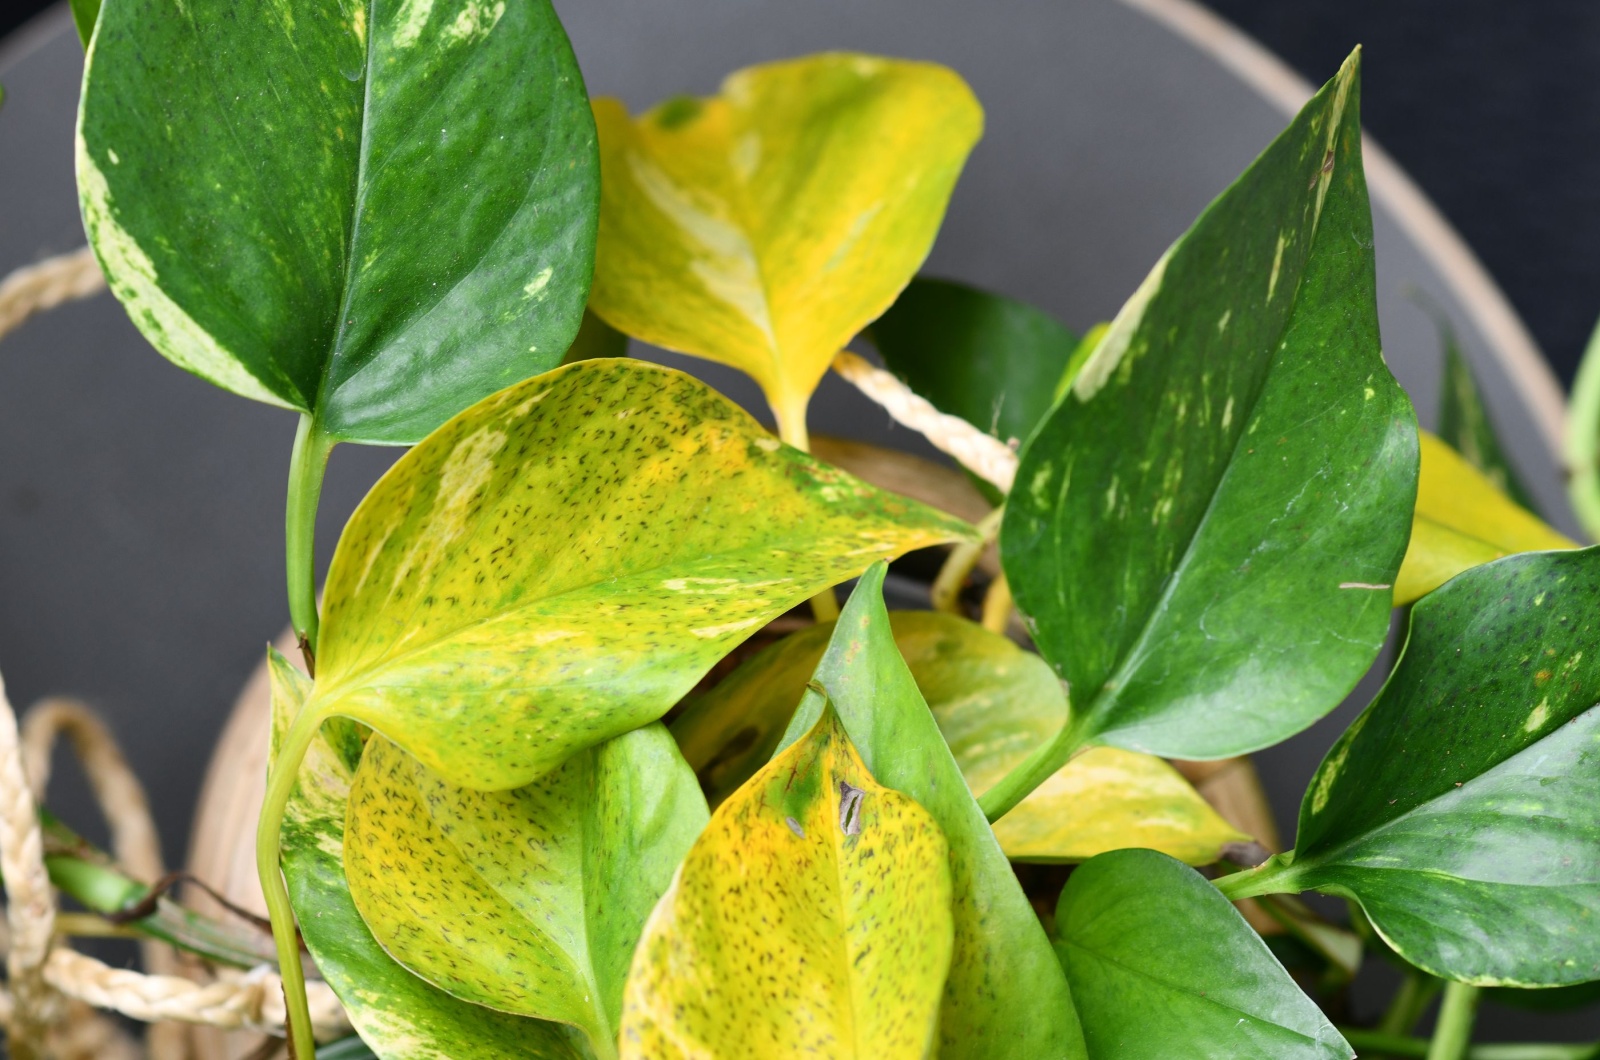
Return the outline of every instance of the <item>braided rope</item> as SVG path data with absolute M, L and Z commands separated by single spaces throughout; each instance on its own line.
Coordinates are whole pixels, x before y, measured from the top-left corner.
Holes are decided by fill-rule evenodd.
M 22 723 L 21 737 L 23 759 L 35 802 L 42 805 L 52 770 L 52 750 L 58 737 L 66 735 L 88 779 L 97 802 L 109 826 L 112 850 L 119 865 L 140 881 L 153 884 L 166 873 L 159 840 L 143 787 L 133 772 L 103 721 L 81 702 L 64 698 L 48 698 L 31 707 Z
M 0 337 L 9 333 L 34 314 L 51 309 L 67 301 L 89 297 L 105 289 L 106 282 L 91 248 L 83 248 L 17 269 L 0 281 Z
M 937 448 L 1004 493 L 1009 493 L 1016 473 L 1018 458 L 1010 446 L 959 418 L 941 412 L 890 373 L 874 366 L 853 352 L 840 351 L 832 363 L 832 369 L 886 410 L 894 420 L 922 434 Z
M 23 761 L 36 804 L 43 805 L 52 770 L 54 745 L 61 735 L 67 736 L 90 784 L 97 803 L 110 829 L 112 851 L 120 865 L 134 877 L 150 884 L 162 878 L 166 871 L 159 840 L 143 786 L 128 764 L 104 722 L 81 702 L 64 698 L 50 698 L 33 705 L 23 720 L 21 734 Z M 187 1060 L 190 1054 L 189 1031 L 174 1023 L 152 1024 L 146 1035 L 147 1054 L 164 1060 Z M 152 938 L 139 943 L 143 967 L 151 973 L 170 976 L 179 970 L 178 954 L 172 947 Z M 59 1056 L 63 1047 L 52 1041 L 52 1052 Z
M 55 904 L 43 857 L 43 845 L 36 807 L 24 769 L 15 716 L 0 680 L 0 874 L 6 890 L 9 939 L 6 966 L 13 1003 L 6 1026 L 10 1056 L 19 1060 L 45 1056 L 44 1036 L 57 1008 L 45 984 L 43 970 L 54 927 Z
M 147 1022 L 170 1021 L 204 1025 L 226 1030 L 248 1030 L 282 1036 L 285 1018 L 281 978 L 264 965 L 240 977 L 202 984 L 177 976 L 152 975 L 110 966 L 65 947 L 52 952 L 45 969 L 46 980 L 56 989 L 67 996 Z M 313 1024 L 319 1040 L 329 1040 L 349 1032 L 349 1024 L 336 997 L 325 983 L 314 981 L 307 984 Z
M 80 1057 L 132 1060 L 140 1055 L 137 1046 L 115 1026 L 82 1005 L 86 1004 L 154 1024 L 148 1054 L 165 1060 L 187 1054 L 177 1023 L 284 1035 L 285 1013 L 281 979 L 268 967 L 202 984 L 179 976 L 118 969 L 65 947 L 51 948 L 56 906 L 45 868 L 35 792 L 42 794 L 49 776 L 49 759 L 57 736 L 68 735 L 112 827 L 117 852 L 136 874 L 156 878 L 163 872 L 159 843 L 144 793 L 104 724 L 90 710 L 70 700 L 49 700 L 31 713 L 22 737 L 0 680 L 0 872 L 6 885 L 6 961 L 9 991 L 0 989 L 0 1021 L 5 1025 L 9 1055 L 20 1060 L 76 1060 Z M 314 1030 L 324 1041 L 349 1032 L 351 1026 L 337 998 L 324 982 L 308 983 Z M 150 968 L 173 967 L 163 946 L 150 954 Z

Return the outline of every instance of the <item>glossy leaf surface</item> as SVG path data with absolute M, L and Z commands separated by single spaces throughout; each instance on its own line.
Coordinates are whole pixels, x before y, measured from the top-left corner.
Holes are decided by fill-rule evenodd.
M 324 433 L 341 440 L 413 443 L 470 403 L 558 363 L 579 326 L 591 276 L 599 191 L 595 130 L 577 64 L 549 0 L 339 3 L 122 0 L 103 10 L 87 63 L 76 168 L 85 227 L 112 287 L 135 323 L 160 352 L 180 366 L 242 396 L 314 413 Z
M 1099 856 L 1074 871 L 1062 893 L 1057 912 L 1057 951 L 1071 983 L 1091 1057 L 1100 1060 L 1348 1060 L 1356 1055 L 1310 998 L 1306 997 L 1240 913 L 1201 876 L 1179 863 L 1151 850 L 1124 850 Z
M 936 1037 L 940 995 L 952 957 L 951 876 L 945 842 L 932 816 L 907 796 L 878 784 L 864 766 L 835 715 L 829 710 L 805 737 L 765 767 L 717 810 L 646 926 L 628 981 L 621 1039 L 622 1056 L 652 1060 L 722 1056 L 816 1056 L 889 1060 L 930 1056 Z
M 340 540 L 328 575 L 313 710 L 355 718 L 388 736 L 452 784 L 486 790 L 523 786 L 581 750 L 658 718 L 731 648 L 778 614 L 883 557 L 971 534 L 967 525 L 910 501 L 878 491 L 779 443 L 739 408 L 687 375 L 637 360 L 582 360 L 507 390 L 461 414 L 399 460 L 362 502 Z
M 1438 425 L 1439 437 L 1483 474 L 1490 483 L 1524 509 L 1534 511 L 1533 499 L 1520 479 L 1502 447 L 1472 369 L 1447 323 L 1443 321 L 1444 364 Z
M 1082 1040 L 1070 993 L 1041 926 L 1000 847 L 967 787 L 893 638 L 881 591 L 886 566 L 878 563 L 862 576 L 842 613 L 814 679 L 826 688 L 850 738 L 877 779 L 916 800 L 936 819 L 948 843 L 954 895 L 955 946 L 942 1008 L 938 1055 L 943 1058 L 1083 1057 Z M 822 697 L 809 690 L 786 731 L 783 744 L 790 747 L 815 724 L 823 708 Z
M 1395 585 L 1395 605 L 1412 603 L 1464 570 L 1516 552 L 1576 548 L 1576 544 L 1510 499 L 1484 473 L 1435 436 L 1420 431 L 1421 467 L 1411 540 Z
M 1286 130 L 1171 248 L 1119 314 L 1072 384 L 1023 451 L 1001 534 L 1004 569 L 1041 651 L 1071 686 L 1078 738 L 1173 757 L 1214 759 L 1263 747 L 1300 730 L 1337 705 L 1373 661 L 1387 632 L 1392 584 L 1406 543 L 1416 471 L 1415 422 L 1409 403 L 1382 362 L 1375 309 L 1371 223 L 1361 164 L 1355 55 Z
M 569 760 L 561 769 L 521 789 L 483 793 L 448 785 L 382 736 L 369 740 L 350 791 L 345 852 L 351 896 L 373 934 L 396 961 L 455 996 L 497 1010 L 566 1023 L 584 1029 L 596 1056 L 613 1056 L 627 970 L 646 919 L 708 818 L 704 797 L 665 728 L 654 724 L 614 738 Z
M 1055 389 L 1080 341 L 1050 315 L 1027 304 L 951 281 L 920 277 L 912 281 L 889 310 L 870 327 L 870 338 L 890 370 L 939 410 L 961 418 L 999 438 L 1020 445 L 1051 406 Z
M 887 309 L 927 256 L 960 169 L 982 130 L 982 110 L 961 77 L 938 65 L 830 52 L 748 68 L 730 75 L 716 98 L 672 99 L 632 120 L 620 102 L 603 98 L 594 103 L 604 164 L 603 201 L 592 307 L 616 327 L 646 342 L 736 366 L 758 380 L 782 423 L 803 426 L 806 402 L 834 356 L 857 332 Z
M 889 620 L 894 640 L 969 787 L 979 795 L 1062 727 L 1067 717 L 1066 697 L 1047 663 L 1008 640 L 958 616 L 934 612 L 890 612 Z M 1227 824 L 1173 768 L 1158 758 L 1114 748 L 1094 748 L 1072 760 L 993 827 L 1003 851 L 1013 860 L 1078 861 L 1121 846 L 1149 847 L 1199 865 L 1215 862 L 1223 844 L 1249 839 Z M 714 798 L 733 789 L 770 757 L 833 633 L 831 624 L 798 631 L 750 659 L 675 719 L 672 730 Z
M 349 722 L 328 723 L 306 754 L 282 824 L 283 867 L 304 940 L 322 974 L 340 998 L 356 1030 L 381 1060 L 497 1060 L 509 1056 L 556 1060 L 588 1060 L 590 1054 L 579 1037 L 566 1026 L 494 1012 L 460 1000 L 414 976 L 389 957 L 369 931 L 353 903 L 345 879 L 343 861 L 347 796 L 362 749 L 360 734 Z M 310 692 L 310 681 L 277 652 L 269 649 L 275 746 Z
M 1283 884 L 1355 897 L 1396 953 L 1433 974 L 1490 985 L 1559 985 L 1600 978 L 1600 768 L 1600 653 L 1594 648 L 1600 623 L 1600 549 L 1509 557 L 1469 571 L 1414 605 L 1406 652 L 1382 693 L 1327 755 L 1302 802 L 1297 848 L 1279 875 Z

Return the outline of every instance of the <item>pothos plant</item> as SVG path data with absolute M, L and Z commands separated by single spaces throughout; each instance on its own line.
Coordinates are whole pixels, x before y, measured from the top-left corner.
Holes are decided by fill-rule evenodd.
M 1453 358 L 1442 439 L 1423 433 L 1381 356 L 1358 118 L 1357 55 L 1163 256 L 1113 320 L 1080 339 L 1031 306 L 949 282 L 916 278 L 984 118 L 962 78 L 933 64 L 840 52 L 739 70 L 714 97 L 671 99 L 636 117 L 616 100 L 592 100 L 549 0 L 222 3 L 109 0 L 75 6 L 88 47 L 76 161 L 85 228 L 113 290 L 157 351 L 219 387 L 299 412 L 285 520 L 289 607 L 304 666 L 272 652 L 273 756 L 257 847 L 298 1057 L 315 1053 L 303 990 L 301 940 L 373 1054 L 400 1057 L 1352 1057 L 1352 1044 L 1400 1055 L 1464 1056 L 1479 988 L 1554 988 L 1600 979 L 1600 653 L 1595 646 L 1600 564 L 1520 505 L 1469 373 Z M 984 482 L 996 513 L 976 527 L 808 456 L 807 404 L 836 354 L 859 337 L 932 406 L 1021 445 L 1010 490 Z M 1287 739 L 1333 709 L 1378 659 L 1399 605 L 1404 645 L 1383 687 L 1307 786 L 1294 849 L 1265 860 L 1165 760 L 1235 757 Z M 885 560 L 950 544 L 970 560 L 994 537 L 1000 561 L 984 617 L 885 609 Z M 324 466 L 337 442 L 410 446 L 345 525 L 318 601 L 311 535 Z M 1406 985 L 1379 1029 L 1337 1028 L 1298 983 L 1346 983 L 1364 942 L 1406 970 Z M 693 377 L 625 356 L 627 336 L 743 369 L 761 385 L 778 434 Z M 1350 900 L 1357 938 L 1287 897 L 1309 890 Z M 1250 897 L 1292 928 L 1269 946 L 1230 903 Z M 793 609 L 817 619 L 752 654 L 734 649 Z M 1440 981 L 1450 984 L 1432 1044 L 1408 1036 Z M 841 615 L 833 587 L 857 579 Z

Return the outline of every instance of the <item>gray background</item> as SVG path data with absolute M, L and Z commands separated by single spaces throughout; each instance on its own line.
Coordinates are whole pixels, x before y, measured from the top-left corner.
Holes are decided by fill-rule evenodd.
M 149 349 L 109 297 L 38 318 L 0 345 L 0 610 L 0 669 L 18 706 L 53 691 L 82 696 L 108 715 L 151 793 L 171 862 L 180 861 L 204 763 L 238 688 L 286 617 L 282 579 L 282 496 L 294 416 L 235 398 L 178 371 Z M 748 63 L 833 47 L 944 61 L 966 76 L 988 109 L 987 131 L 957 191 L 927 271 L 963 279 L 1042 305 L 1077 330 L 1110 316 L 1164 248 L 1282 127 L 1282 116 L 1185 43 L 1111 0 L 994 0 L 982 6 L 943 0 L 701 0 L 693 5 L 627 0 L 557 0 L 594 95 L 618 95 L 636 109 L 675 92 L 711 93 L 725 71 Z M 10 41 L 0 59 L 7 97 L 0 126 L 0 272 L 82 244 L 71 170 L 72 119 L 82 55 L 62 11 Z M 1377 219 L 1381 313 L 1389 361 L 1428 419 L 1435 403 L 1438 339 L 1429 320 L 1402 296 L 1414 284 L 1451 309 L 1449 294 L 1382 214 Z M 1559 480 L 1529 421 L 1458 314 L 1518 459 L 1546 510 L 1565 525 Z M 1353 701 L 1305 734 L 1259 757 L 1286 832 L 1307 776 L 1359 704 Z M 846 386 L 830 379 L 813 405 L 812 430 L 928 450 Z M 320 523 L 320 551 L 326 559 L 342 520 L 396 451 L 344 447 L 334 453 Z M 731 372 L 667 357 L 694 370 L 765 417 L 753 385 Z M 83 790 L 67 782 L 52 801 L 75 823 L 93 820 Z

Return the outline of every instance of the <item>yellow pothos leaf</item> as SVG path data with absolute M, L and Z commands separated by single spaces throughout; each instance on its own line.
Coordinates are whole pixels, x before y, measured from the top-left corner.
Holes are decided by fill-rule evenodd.
M 935 820 L 913 800 L 873 781 L 830 707 L 806 736 L 778 756 L 718 808 L 648 921 L 631 966 L 625 994 L 620 1047 L 624 1058 L 775 1057 L 810 1056 L 872 1060 L 921 1060 L 935 1044 L 941 995 L 953 948 L 952 889 L 946 842 Z
M 1476 468 L 1442 440 L 1425 431 L 1420 431 L 1421 466 L 1412 536 L 1394 587 L 1396 607 L 1411 603 L 1467 569 L 1518 552 L 1578 548 L 1575 543 L 1511 500 Z
M 687 375 L 631 359 L 580 361 L 506 389 L 454 418 L 401 458 L 368 495 L 344 529 L 329 572 L 310 717 L 349 716 L 384 734 L 454 785 L 484 790 L 521 787 L 585 749 L 658 718 L 722 656 L 770 619 L 883 557 L 972 534 L 966 524 L 860 482 L 781 444 L 732 403 Z
M 669 100 L 634 120 L 616 99 L 594 101 L 602 159 L 602 209 L 591 307 L 617 329 L 656 345 L 729 364 L 751 374 L 763 387 L 786 439 L 804 448 L 806 404 L 836 352 L 891 305 L 928 253 L 964 160 L 982 132 L 982 109 L 961 77 L 939 65 L 831 52 L 753 67 L 731 74 L 715 98 Z
M 449 785 L 379 735 L 369 739 L 349 791 L 344 860 L 351 898 L 373 936 L 396 962 L 457 998 L 505 1012 L 568 1024 L 583 1031 L 596 1058 L 613 1058 L 624 980 L 644 923 L 708 817 L 703 795 L 664 727 L 656 723 L 616 737 L 574 757 L 555 773 L 512 791 L 480 792 Z
M 1070 761 L 993 827 L 1005 854 L 1014 860 L 1080 861 L 1111 849 L 1145 846 L 1196 865 L 1216 862 L 1224 844 L 1249 839 L 1224 821 L 1177 771 L 1157 757 L 1111 748 L 1096 748 Z M 892 612 L 889 617 L 895 641 L 971 790 L 979 796 L 1061 728 L 1067 717 L 1066 695 L 1047 662 L 1006 639 L 960 617 L 936 612 Z M 731 790 L 771 755 L 834 630 L 831 623 L 794 633 L 751 659 L 696 701 L 671 726 L 687 759 L 714 798 Z

